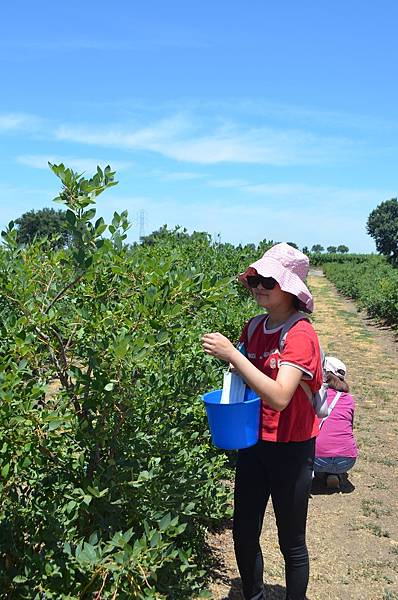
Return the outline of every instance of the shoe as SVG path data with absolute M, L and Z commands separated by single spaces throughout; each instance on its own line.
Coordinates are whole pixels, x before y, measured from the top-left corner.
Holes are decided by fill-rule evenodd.
M 332 489 L 340 489 L 340 480 L 338 475 L 334 474 L 328 474 L 326 478 L 326 484 L 327 488 Z

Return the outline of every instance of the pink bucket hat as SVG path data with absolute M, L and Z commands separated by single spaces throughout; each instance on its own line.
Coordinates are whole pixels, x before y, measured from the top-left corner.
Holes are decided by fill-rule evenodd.
M 308 274 L 309 268 L 309 259 L 305 254 L 286 243 L 278 243 L 263 254 L 262 258 L 251 264 L 247 270 L 237 278 L 248 288 L 247 280 L 247 276 L 257 273 L 265 277 L 273 277 L 278 283 L 281 289 L 294 295 L 299 299 L 301 310 L 310 313 L 314 311 L 313 297 L 304 282 Z

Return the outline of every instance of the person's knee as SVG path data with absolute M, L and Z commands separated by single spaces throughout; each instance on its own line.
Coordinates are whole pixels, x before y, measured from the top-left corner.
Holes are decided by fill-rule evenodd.
M 300 535 L 300 539 L 292 541 L 279 538 L 279 544 L 280 550 L 286 562 L 292 562 L 296 564 L 304 564 L 308 562 L 308 552 L 305 540 Z

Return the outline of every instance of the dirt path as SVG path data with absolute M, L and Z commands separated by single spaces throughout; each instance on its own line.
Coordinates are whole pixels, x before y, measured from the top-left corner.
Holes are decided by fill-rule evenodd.
M 398 408 L 397 347 L 392 335 L 375 327 L 355 309 L 355 305 L 339 296 L 330 282 L 314 272 L 308 282 L 314 294 L 316 305 L 315 325 L 324 349 L 329 353 L 342 358 L 348 367 L 348 382 L 357 401 L 355 433 L 360 452 L 357 462 L 350 474 L 349 481 L 343 493 L 333 493 L 319 487 L 314 487 L 310 502 L 307 540 L 311 559 L 310 583 L 307 594 L 308 600 L 398 600 Z M 211 588 L 214 600 L 240 600 L 239 576 L 236 569 L 230 529 L 226 529 L 222 534 L 212 537 L 210 542 L 220 563 Z M 265 578 L 269 599 L 284 600 L 285 595 L 283 562 L 279 552 L 272 508 L 268 507 L 266 514 L 262 539 L 265 561 Z

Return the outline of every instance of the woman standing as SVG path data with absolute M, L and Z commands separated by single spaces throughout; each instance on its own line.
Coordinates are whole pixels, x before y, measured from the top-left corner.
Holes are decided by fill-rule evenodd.
M 250 320 L 245 326 L 240 338 L 244 351 L 238 349 L 221 333 L 211 333 L 203 336 L 204 351 L 230 363 L 250 387 L 258 393 L 262 400 L 259 441 L 256 445 L 238 452 L 235 482 L 233 535 L 236 556 L 245 600 L 259 600 L 264 598 L 263 573 L 263 559 L 259 541 L 266 507 L 271 496 L 278 530 L 279 545 L 285 561 L 287 600 L 304 600 L 308 583 L 309 561 L 305 538 L 308 501 L 311 484 L 316 436 L 319 430 L 314 410 L 308 397 L 322 386 L 322 371 L 319 345 L 316 333 L 305 316 L 291 327 L 280 352 L 280 334 L 285 322 L 299 311 L 310 313 L 314 310 L 312 296 L 304 282 L 308 274 L 309 260 L 304 254 L 285 243 L 274 245 L 238 278 L 253 294 L 257 302 L 266 312 L 253 331 L 248 332 Z

